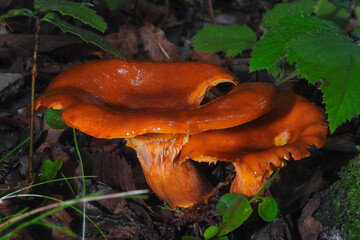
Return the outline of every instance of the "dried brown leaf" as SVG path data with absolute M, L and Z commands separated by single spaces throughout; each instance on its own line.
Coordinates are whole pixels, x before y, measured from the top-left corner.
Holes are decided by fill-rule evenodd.
M 137 35 L 133 26 L 129 24 L 124 24 L 126 25 L 121 25 L 118 32 L 116 33 L 108 34 L 105 38 L 109 41 L 118 49 L 124 54 L 127 59 L 132 59 L 134 54 L 138 51 L 138 47 L 137 47 L 139 39 L 138 35 Z M 105 54 L 105 58 L 112 58 L 114 54 L 106 53 Z
M 316 199 L 310 199 L 305 207 L 303 208 L 302 213 L 299 219 L 298 224 L 299 231 L 301 235 L 301 239 L 305 239 L 314 240 L 318 239 L 319 234 L 323 231 L 323 225 L 312 216 L 312 215 L 318 208 L 320 206 L 321 200 L 320 198 Z
M 196 60 L 200 62 L 210 63 L 213 64 L 217 65 L 221 65 L 221 61 L 219 56 L 215 54 L 204 53 L 204 52 L 191 51 L 190 56 L 192 57 Z
M 163 62 L 178 61 L 180 60 L 180 56 L 176 52 L 177 46 L 172 43 L 166 39 L 164 32 L 160 29 L 155 27 L 150 23 L 146 22 L 144 26 L 140 30 L 140 35 L 144 42 L 144 49 L 148 52 L 151 59 L 155 61 Z

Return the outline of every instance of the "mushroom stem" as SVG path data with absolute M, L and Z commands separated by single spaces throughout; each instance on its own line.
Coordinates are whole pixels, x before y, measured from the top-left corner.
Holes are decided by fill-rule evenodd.
M 186 161 L 181 163 L 177 161 L 180 151 L 189 138 L 189 134 L 148 134 L 126 139 L 127 143 L 126 145 L 136 150 L 138 158 L 142 167 L 146 180 L 149 186 L 156 194 L 159 198 L 168 202 L 172 208 L 179 207 L 188 207 L 200 201 L 204 195 L 208 193 L 211 189 L 211 185 L 200 173 L 191 161 Z
M 252 197 L 265 185 L 266 181 L 267 178 L 271 175 L 273 171 L 271 170 L 266 171 L 264 174 L 257 176 L 256 175 L 246 163 L 238 162 L 234 162 L 233 164 L 235 168 L 236 174 L 236 175 L 235 179 L 234 179 L 230 189 L 231 192 L 239 193 L 248 197 Z

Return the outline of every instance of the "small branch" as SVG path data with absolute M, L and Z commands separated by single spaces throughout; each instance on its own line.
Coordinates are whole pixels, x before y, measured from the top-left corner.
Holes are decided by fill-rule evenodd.
M 211 19 L 212 24 L 215 25 L 216 25 L 216 20 L 213 9 L 212 2 L 211 0 L 208 0 L 207 4 L 207 8 L 209 15 Z
M 30 137 L 29 158 L 29 182 L 32 182 L 33 176 L 33 166 L 34 164 L 33 157 L 34 133 L 34 119 L 35 113 L 34 109 L 35 97 L 35 82 L 37 75 L 37 56 L 39 47 L 40 39 L 40 19 L 37 15 L 36 17 L 35 34 L 33 58 L 32 78 L 31 87 L 31 107 L 30 128 Z

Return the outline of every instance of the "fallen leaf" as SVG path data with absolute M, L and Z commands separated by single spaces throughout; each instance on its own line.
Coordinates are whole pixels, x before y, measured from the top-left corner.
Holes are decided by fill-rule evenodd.
M 124 54 L 127 59 L 132 59 L 134 54 L 137 53 L 138 49 L 137 45 L 138 45 L 139 38 L 135 31 L 134 27 L 129 24 L 125 24 L 127 25 L 122 25 L 119 27 L 119 31 L 116 33 L 108 34 L 105 38 Z M 104 55 L 105 58 L 112 58 L 113 54 L 105 52 Z
M 2 34 L 0 40 L 0 59 L 16 57 L 18 55 L 25 57 L 29 57 L 32 56 L 32 50 L 34 47 L 34 34 Z M 68 35 L 64 34 L 58 35 L 51 35 L 43 34 L 41 37 L 41 41 L 39 47 L 39 52 L 49 52 L 61 47 L 76 43 L 80 43 L 81 39 L 75 36 Z
M 140 30 L 140 35 L 144 42 L 144 49 L 148 52 L 151 59 L 155 61 L 162 62 L 180 61 L 180 56 L 176 52 L 177 46 L 172 43 L 166 39 L 164 32 L 160 29 L 153 26 L 151 23 L 145 22 L 145 24 Z
M 312 214 L 319 208 L 321 201 L 320 197 L 317 199 L 310 199 L 306 205 L 303 209 L 300 217 L 298 221 L 298 225 L 299 231 L 301 235 L 301 239 L 314 240 L 318 239 L 319 234 L 323 231 L 323 225 L 312 216 Z
M 0 92 L 4 90 L 6 87 L 20 79 L 22 75 L 18 73 L 0 73 Z
M 221 65 L 221 61 L 219 56 L 215 54 L 211 54 L 203 52 L 191 51 L 190 55 L 196 60 L 200 62 L 210 63 L 213 64 L 217 65 Z

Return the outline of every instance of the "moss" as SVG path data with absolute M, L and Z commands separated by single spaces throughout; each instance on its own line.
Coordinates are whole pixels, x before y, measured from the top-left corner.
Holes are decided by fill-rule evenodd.
M 360 239 L 360 155 L 355 158 L 349 162 L 348 166 L 341 171 L 340 176 L 340 180 L 333 185 L 331 189 L 334 207 L 335 212 L 337 220 L 341 222 L 347 236 L 351 239 Z

